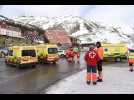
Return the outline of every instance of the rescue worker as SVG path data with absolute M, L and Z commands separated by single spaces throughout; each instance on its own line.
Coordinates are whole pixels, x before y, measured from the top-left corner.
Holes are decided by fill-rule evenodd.
M 129 61 L 129 71 L 132 72 L 133 72 L 133 63 L 130 63 Z
M 134 50 L 129 50 L 128 53 L 128 59 L 129 67 L 129 71 L 132 72 L 133 70 L 134 57 Z
M 75 55 L 72 47 L 70 48 L 66 51 L 66 57 L 68 62 L 74 62 L 74 55 Z
M 98 58 L 99 58 L 97 53 L 95 49 L 95 46 L 93 45 L 91 45 L 89 49 L 89 51 L 87 51 L 84 58 L 87 65 L 87 75 L 86 80 L 87 78 L 87 84 L 89 85 L 91 82 L 92 80 L 94 86 L 95 85 L 97 84 L 97 74 L 96 76 L 97 72 L 97 64 Z
M 80 52 L 78 50 L 77 55 L 77 63 L 79 63 L 80 57 Z
M 102 67 L 103 55 L 104 53 L 102 45 L 101 47 L 101 42 L 97 42 L 96 45 L 96 50 L 99 57 L 99 59 L 97 63 L 98 76 L 98 80 L 96 81 L 101 82 L 103 81 L 103 78 L 102 69 L 103 71 Z
M 65 52 L 66 60 L 68 57 L 68 53 L 70 49 L 69 47 Z
M 74 48 L 74 52 L 77 63 L 79 63 L 80 53 L 79 49 L 80 48 L 76 47 Z

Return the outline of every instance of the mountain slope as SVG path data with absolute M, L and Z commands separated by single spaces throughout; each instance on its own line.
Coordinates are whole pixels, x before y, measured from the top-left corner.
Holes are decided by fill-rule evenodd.
M 35 17 L 31 16 L 31 17 L 26 16 L 22 16 L 17 18 L 16 18 L 13 20 L 18 21 L 27 24 L 31 24 L 44 29 L 45 30 L 49 28 L 62 28 L 66 30 L 71 36 L 79 38 L 81 41 L 81 43 L 86 43 L 90 42 L 103 41 L 114 43 L 119 42 L 133 43 L 133 39 L 134 37 L 132 37 L 133 35 L 133 30 L 129 31 L 125 31 L 126 27 L 105 26 L 101 25 L 96 22 L 91 22 L 93 21 L 86 20 L 80 17 L 71 16 L 59 17 L 50 17 L 52 18 L 46 17 Z

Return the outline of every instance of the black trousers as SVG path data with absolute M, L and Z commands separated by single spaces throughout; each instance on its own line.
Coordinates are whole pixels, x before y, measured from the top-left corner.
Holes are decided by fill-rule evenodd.
M 87 65 L 87 73 L 92 73 L 90 72 L 95 73 L 97 72 L 97 70 L 96 66 L 91 65 Z
M 99 60 L 97 63 L 97 69 L 98 71 L 102 71 L 102 64 L 103 60 Z

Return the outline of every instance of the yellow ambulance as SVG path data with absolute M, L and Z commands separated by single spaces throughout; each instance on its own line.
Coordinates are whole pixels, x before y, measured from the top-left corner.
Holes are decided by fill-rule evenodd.
M 127 44 L 123 43 L 103 43 L 102 46 L 104 49 L 104 59 L 110 58 L 114 58 L 115 61 L 121 61 L 123 59 L 127 58 L 127 54 L 128 50 Z
M 55 64 L 57 60 L 58 61 L 59 60 L 58 47 L 56 44 L 41 44 L 36 46 L 38 58 L 39 62 L 43 63 L 47 63 L 52 62 Z
M 19 68 L 22 68 L 23 66 L 30 67 L 28 66 L 36 67 L 36 65 L 38 61 L 37 53 L 36 48 L 35 46 L 11 46 L 13 47 L 9 47 L 8 50 L 8 54 L 5 59 L 5 63 L 8 65 L 14 65 Z

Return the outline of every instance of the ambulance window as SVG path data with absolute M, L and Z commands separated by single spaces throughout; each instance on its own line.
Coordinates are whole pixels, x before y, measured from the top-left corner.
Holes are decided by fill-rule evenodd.
M 13 56 L 13 50 L 8 50 L 8 54 L 9 56 Z
M 22 50 L 22 56 L 29 56 L 36 57 L 36 53 L 35 50 Z
M 107 53 L 108 49 L 107 48 L 104 49 Z
M 130 49 L 129 52 L 134 52 L 134 50 Z
M 50 54 L 54 54 L 58 52 L 57 48 L 48 48 L 48 53 Z

